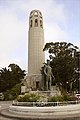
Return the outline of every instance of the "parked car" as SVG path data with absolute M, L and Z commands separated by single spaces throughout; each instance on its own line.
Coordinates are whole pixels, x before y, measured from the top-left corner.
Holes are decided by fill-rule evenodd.
M 80 100 L 80 94 L 78 93 L 79 94 L 75 94 L 76 99 L 79 100 Z
M 4 100 L 4 95 L 1 91 L 0 96 L 0 100 Z

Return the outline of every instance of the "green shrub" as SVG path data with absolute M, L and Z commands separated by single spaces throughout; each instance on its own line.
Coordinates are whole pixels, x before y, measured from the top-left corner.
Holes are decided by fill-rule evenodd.
M 18 96 L 17 99 L 18 102 L 37 102 L 40 98 L 40 96 L 32 93 L 27 93 L 26 95 Z
M 64 95 L 62 96 L 52 96 L 49 101 L 52 102 L 57 102 L 70 101 L 75 101 L 76 100 L 75 96 Z
M 66 101 L 70 100 L 70 96 L 69 96 L 66 94 L 64 95 L 63 96 L 64 101 Z
M 53 96 L 50 98 L 50 102 L 58 102 L 56 101 L 60 102 L 63 102 L 64 101 L 63 96 Z
M 76 100 L 75 96 L 64 95 L 64 97 L 63 95 L 64 101 L 75 101 Z
M 12 89 L 8 90 L 5 92 L 4 93 L 4 99 L 7 100 L 13 100 L 17 98 L 17 97 L 20 93 L 21 89 L 21 85 L 20 84 L 16 84 Z

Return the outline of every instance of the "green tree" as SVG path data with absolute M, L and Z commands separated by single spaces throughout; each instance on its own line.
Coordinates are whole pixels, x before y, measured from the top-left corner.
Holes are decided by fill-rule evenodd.
M 56 43 L 50 42 L 52 43 L 46 43 L 46 44 L 43 50 L 46 51 L 46 50 L 48 51 L 51 63 L 52 70 L 55 78 L 55 82 L 59 87 L 61 89 L 62 93 L 68 92 L 74 90 L 73 85 L 74 87 L 74 83 L 78 80 L 77 76 L 75 72 L 75 69 L 77 69 L 77 60 L 75 55 L 76 55 L 78 49 L 79 49 L 78 47 L 73 45 L 74 44 L 63 42 L 54 42 Z
M 21 82 L 21 81 L 24 77 L 26 74 L 25 75 L 25 70 L 22 70 L 18 65 L 14 64 L 10 64 L 8 67 L 11 73 L 11 76 L 15 85 L 16 82 L 16 84 Z
M 1 69 L 0 72 L 0 92 L 5 92 L 3 91 L 9 90 L 14 86 L 19 83 L 20 83 L 23 78 L 24 78 L 25 74 L 25 70 L 22 70 L 18 65 L 14 64 L 10 64 L 8 67 L 8 70 L 6 67 Z
M 21 83 L 17 84 L 9 90 L 6 90 L 6 92 L 4 92 L 4 96 L 5 100 L 12 100 L 16 99 L 19 94 L 20 94 L 21 90 L 21 84 L 19 84 Z
M 11 83 L 10 82 L 11 82 L 10 78 L 10 73 L 9 68 L 7 71 L 7 68 L 2 68 L 0 71 L 0 92 L 2 92 L 9 88 L 9 87 Z M 9 81 L 9 80 L 10 80 L 10 81 Z

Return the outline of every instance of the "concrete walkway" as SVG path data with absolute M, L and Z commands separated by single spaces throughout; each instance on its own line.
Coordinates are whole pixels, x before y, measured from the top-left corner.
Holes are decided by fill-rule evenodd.
M 2 110 L 1 113 L 3 115 L 10 118 L 16 118 L 18 120 L 18 119 L 21 120 L 80 120 L 80 104 L 78 104 L 74 105 L 61 106 L 49 107 L 22 107 L 21 109 L 21 106 L 17 106 L 17 108 L 12 111 L 10 110 L 9 112 L 9 109 Z M 15 106 L 11 106 L 14 107 L 15 109 Z

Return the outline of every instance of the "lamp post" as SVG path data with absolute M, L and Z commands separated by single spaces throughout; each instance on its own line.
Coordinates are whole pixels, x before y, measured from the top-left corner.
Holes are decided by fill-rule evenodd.
M 74 72 L 78 73 L 78 93 L 80 93 L 80 49 L 77 53 L 78 57 L 77 55 L 78 59 L 78 67 L 76 71 Z
M 80 50 L 79 49 L 78 56 L 78 74 L 79 86 L 78 90 L 79 90 L 78 92 L 80 93 Z

